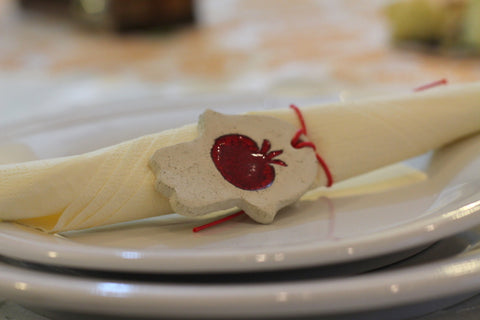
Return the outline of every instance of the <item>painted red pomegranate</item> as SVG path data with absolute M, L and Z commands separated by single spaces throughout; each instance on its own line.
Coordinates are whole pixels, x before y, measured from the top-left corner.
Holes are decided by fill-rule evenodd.
M 248 136 L 237 134 L 229 134 L 221 136 L 215 140 L 215 142 L 211 149 L 211 157 L 217 169 L 226 180 L 235 186 L 241 189 L 250 191 L 263 189 L 268 187 L 274 182 L 275 176 L 275 170 L 272 164 L 283 166 L 288 165 L 280 159 L 273 159 L 283 153 L 283 150 L 270 151 L 271 145 L 270 140 L 264 139 L 261 148 L 258 147 L 257 143 Z

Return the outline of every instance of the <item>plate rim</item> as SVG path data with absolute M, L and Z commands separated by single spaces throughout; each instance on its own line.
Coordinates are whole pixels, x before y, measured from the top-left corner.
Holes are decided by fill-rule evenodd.
M 369 236 L 360 237 L 360 247 L 358 238 L 354 241 L 346 239 L 338 240 L 322 258 L 317 258 L 319 248 L 326 246 L 315 244 L 297 244 L 290 246 L 269 247 L 267 252 L 256 249 L 236 248 L 233 253 L 229 249 L 201 250 L 163 249 L 158 249 L 154 252 L 150 251 L 91 246 L 77 243 L 73 246 L 65 248 L 59 244 L 26 243 L 1 231 L 8 223 L 0 221 L 0 254 L 28 261 L 54 265 L 93 269 L 103 269 L 119 271 L 154 272 L 169 272 L 233 272 L 237 271 L 274 270 L 327 264 L 337 262 L 344 262 L 408 248 L 442 238 L 467 229 L 470 225 L 480 223 L 480 215 L 468 214 L 458 217 L 448 212 L 444 212 L 428 219 L 422 217 L 395 229 L 386 229 Z M 59 122 L 77 119 L 79 112 L 87 118 L 81 118 L 73 124 L 83 123 L 88 120 L 89 113 L 97 107 L 92 105 L 88 110 L 64 113 L 62 117 L 58 118 Z M 203 96 L 204 101 L 215 101 L 215 99 L 233 99 L 228 94 L 219 96 Z M 389 249 L 378 244 L 387 236 L 395 239 Z M 148 106 L 140 110 L 167 112 L 172 110 Z M 36 117 L 19 123 L 18 125 L 36 123 Z M 134 109 L 126 102 L 121 108 L 127 111 Z M 181 104 L 186 104 L 191 98 L 176 100 Z M 122 113 L 106 111 L 105 115 L 121 115 Z M 480 212 L 480 200 L 473 209 Z M 281 254 L 282 260 L 275 259 L 275 254 Z M 433 226 L 432 230 L 425 230 L 426 225 Z M 456 222 L 453 227 L 447 224 L 453 220 Z M 145 101 L 152 103 L 150 97 L 146 97 Z M 257 259 L 258 255 L 263 255 L 263 259 Z M 178 260 L 183 260 L 180 268 Z M 409 238 L 415 235 L 415 241 Z M 107 255 L 110 260 L 104 261 Z
M 177 273 L 247 272 L 255 271 L 282 270 L 292 268 L 317 266 L 348 262 L 394 252 L 433 242 L 468 229 L 473 225 L 480 223 L 480 215 L 475 213 L 480 212 L 480 199 L 471 206 L 467 206 L 470 213 L 457 215 L 457 209 L 429 219 L 421 219 L 396 228 L 386 229 L 374 234 L 351 240 L 347 239 L 336 241 L 335 245 L 323 246 L 323 252 L 319 253 L 319 245 L 312 243 L 305 243 L 288 246 L 275 246 L 261 251 L 255 248 L 236 248 L 233 252 L 227 248 L 211 250 L 197 249 L 172 249 L 137 250 L 103 247 L 74 243 L 70 246 L 54 243 L 45 244 L 38 242 L 24 241 L 18 238 L 14 239 L 2 231 L 2 227 L 16 225 L 9 222 L 0 222 L 0 254 L 5 256 L 30 262 L 74 268 L 111 271 Z M 379 244 L 388 235 L 392 246 L 387 247 Z M 455 220 L 455 227 L 449 226 L 449 222 Z M 357 247 L 362 249 L 360 254 L 355 254 Z M 276 259 L 280 253 L 282 260 Z M 425 226 L 434 226 L 431 230 Z
M 185 284 L 126 281 L 59 274 L 34 270 L 10 265 L 0 260 L 0 288 L 5 298 L 25 305 L 71 312 L 90 312 L 103 314 L 137 316 L 207 316 L 212 318 L 230 316 L 299 316 L 298 310 L 305 314 L 327 315 L 354 312 L 359 312 L 449 297 L 462 294 L 472 293 L 480 288 L 480 253 L 478 248 L 472 252 L 465 252 L 451 258 L 416 266 L 395 270 L 382 271 L 350 277 L 292 281 L 278 283 L 244 284 L 225 285 L 219 284 Z M 185 308 L 188 302 L 189 308 Z

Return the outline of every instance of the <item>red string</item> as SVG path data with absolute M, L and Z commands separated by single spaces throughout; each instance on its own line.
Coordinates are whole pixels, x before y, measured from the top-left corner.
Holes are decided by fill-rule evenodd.
M 203 225 L 194 228 L 191 230 L 195 233 L 207 228 L 224 222 L 234 218 L 243 214 L 245 214 L 244 210 L 240 211 L 222 218 Z
M 439 80 L 438 80 L 415 88 L 414 89 L 415 92 L 426 90 L 440 85 L 445 85 L 449 82 L 446 81 L 448 80 L 444 78 Z
M 307 130 L 305 122 L 303 115 L 300 110 L 297 106 L 292 104 L 290 106 L 295 112 L 301 124 L 301 128 L 297 131 L 291 141 L 291 145 L 295 148 L 299 149 L 300 148 L 308 147 L 312 148 L 315 152 L 316 158 L 323 170 L 326 176 L 327 180 L 326 186 L 330 188 L 333 184 L 333 176 L 325 160 L 321 157 L 317 151 L 316 145 L 312 142 L 304 142 L 299 138 L 303 135 L 307 136 Z

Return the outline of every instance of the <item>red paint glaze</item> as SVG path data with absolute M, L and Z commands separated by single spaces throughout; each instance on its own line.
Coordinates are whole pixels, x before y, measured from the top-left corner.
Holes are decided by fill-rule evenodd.
M 283 166 L 288 166 L 285 162 L 274 158 L 283 153 L 282 149 L 269 152 L 271 145 L 269 140 L 264 139 L 261 147 L 259 148 L 256 142 L 250 138 L 246 136 L 238 134 L 229 134 L 217 138 L 211 149 L 211 157 L 217 169 L 228 182 L 241 189 L 251 191 L 264 189 L 270 186 L 274 182 L 275 176 L 275 170 L 272 164 Z

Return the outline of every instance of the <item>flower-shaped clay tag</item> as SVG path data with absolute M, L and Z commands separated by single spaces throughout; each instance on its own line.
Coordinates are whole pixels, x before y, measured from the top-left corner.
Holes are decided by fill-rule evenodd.
M 170 199 L 171 206 L 177 213 L 188 216 L 199 216 L 210 212 L 237 207 L 241 209 L 254 220 L 261 223 L 271 223 L 278 210 L 296 201 L 313 185 L 317 174 L 318 164 L 314 151 L 310 148 L 294 148 L 290 142 L 298 129 L 286 122 L 272 117 L 252 115 L 225 115 L 208 110 L 201 115 L 198 128 L 200 136 L 191 142 L 182 143 L 157 150 L 150 160 L 150 166 L 156 176 L 156 189 Z

